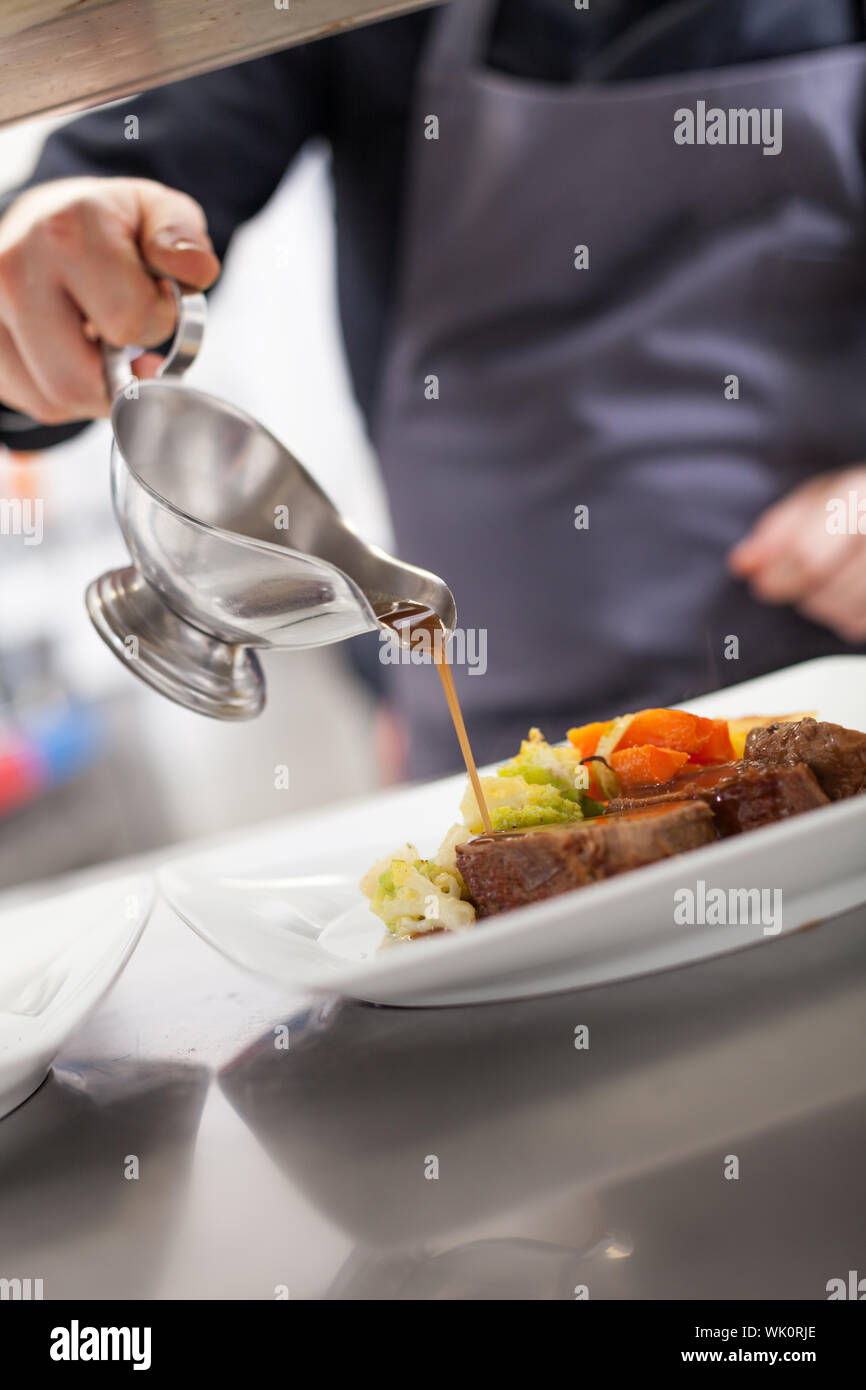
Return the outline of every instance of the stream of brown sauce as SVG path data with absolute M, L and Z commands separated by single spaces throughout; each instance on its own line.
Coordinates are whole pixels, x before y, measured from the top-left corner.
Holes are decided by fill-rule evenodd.
M 493 833 L 488 811 L 466 729 L 447 654 L 443 625 L 437 614 L 421 604 L 406 602 L 377 614 L 380 622 L 395 632 L 402 645 L 411 647 L 413 634 L 421 629 L 429 635 L 435 665 L 441 680 L 449 710 L 486 833 Z

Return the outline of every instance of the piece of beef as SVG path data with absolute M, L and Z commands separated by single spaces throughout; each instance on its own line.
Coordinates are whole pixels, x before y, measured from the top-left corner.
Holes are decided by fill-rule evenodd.
M 752 729 L 746 738 L 746 759 L 763 764 L 804 764 L 810 768 L 823 790 L 831 800 L 843 799 L 866 791 L 866 734 L 808 717 L 793 723 L 774 723 Z
M 456 849 L 457 864 L 479 916 L 484 917 L 533 903 L 715 841 L 711 811 L 698 800 L 594 818 L 586 821 L 479 836 Z
M 711 809 L 718 834 L 723 837 L 742 832 L 801 813 L 827 803 L 828 799 L 810 769 L 801 763 L 790 766 L 771 766 L 741 761 L 728 764 L 684 771 L 662 786 L 633 789 L 628 795 L 611 800 L 608 811 L 618 811 L 694 798 L 701 800 Z

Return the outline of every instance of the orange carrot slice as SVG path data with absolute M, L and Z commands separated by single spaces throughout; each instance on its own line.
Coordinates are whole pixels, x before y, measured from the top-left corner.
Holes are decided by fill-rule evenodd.
M 599 740 L 606 730 L 610 728 L 612 721 L 601 721 L 570 729 L 567 734 L 567 738 L 574 747 L 580 749 L 582 756 L 587 757 L 595 754 Z
M 621 740 L 620 748 L 636 747 L 649 744 L 690 754 L 703 746 L 712 732 L 712 721 L 684 711 L 664 709 L 647 709 L 636 714 Z
M 649 744 L 621 749 L 611 754 L 610 763 L 620 780 L 623 791 L 636 787 L 660 785 L 670 781 L 688 761 L 688 753 Z
M 727 721 L 722 719 L 711 720 L 711 728 L 705 741 L 691 752 L 690 756 L 693 761 L 700 764 L 720 764 L 732 761 L 737 757 Z

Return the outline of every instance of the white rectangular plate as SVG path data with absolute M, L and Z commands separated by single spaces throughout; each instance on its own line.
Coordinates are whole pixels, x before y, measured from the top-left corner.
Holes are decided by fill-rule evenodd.
M 159 872 L 161 889 L 179 916 L 224 955 L 248 970 L 296 988 L 340 994 L 378 1003 L 418 1006 L 479 1002 L 555 992 L 647 973 L 776 939 L 761 923 L 677 926 L 674 915 L 676 891 L 759 889 L 782 892 L 781 935 L 866 902 L 866 796 L 831 805 L 492 919 L 461 935 L 440 935 L 379 950 L 384 932 L 356 885 L 369 865 L 408 839 L 431 854 L 456 817 L 465 777 L 459 776 L 389 793 L 305 819 L 298 818 L 235 845 L 175 860 Z M 688 702 L 688 710 L 720 717 L 813 710 L 823 719 L 866 731 L 866 657 L 835 657 L 812 661 Z

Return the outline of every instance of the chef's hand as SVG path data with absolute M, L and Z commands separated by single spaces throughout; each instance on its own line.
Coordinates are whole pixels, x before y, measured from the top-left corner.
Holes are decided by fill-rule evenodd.
M 176 310 L 170 286 L 147 271 L 163 273 L 195 288 L 205 289 L 215 280 L 220 266 L 207 234 L 205 214 L 197 203 L 185 194 L 145 179 L 80 177 L 58 180 L 26 191 L 13 202 L 0 220 L 0 401 L 48 425 L 107 415 L 109 406 L 96 339 L 116 345 L 158 346 L 172 335 Z M 135 365 L 138 376 L 153 375 L 161 359 L 153 353 L 141 356 Z
M 866 642 L 866 465 L 820 476 L 806 482 L 761 515 L 752 530 L 728 556 L 732 572 L 748 582 L 755 597 L 770 604 L 792 604 L 805 616 L 833 630 L 844 640 L 854 644 Z

